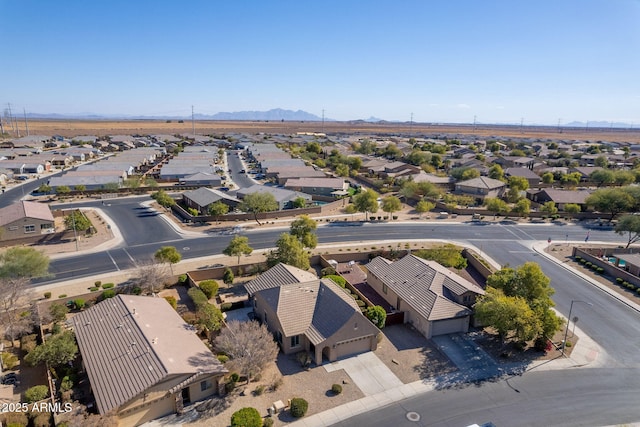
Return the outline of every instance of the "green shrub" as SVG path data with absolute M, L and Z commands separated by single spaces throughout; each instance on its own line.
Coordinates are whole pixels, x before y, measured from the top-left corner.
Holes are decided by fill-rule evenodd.
M 467 267 L 467 260 L 462 255 L 462 248 L 456 246 L 452 244 L 447 244 L 429 249 L 422 249 L 414 251 L 413 254 L 421 258 L 434 261 L 446 267 L 452 267 L 458 269 L 463 269 Z
M 593 265 L 591 262 L 586 262 L 585 266 L 589 268 Z
M 206 296 L 208 300 L 216 296 L 218 291 L 219 286 L 216 280 L 205 280 L 199 283 L 199 287 Z
M 228 285 L 232 285 L 234 281 L 235 277 L 232 270 L 231 269 L 227 267 L 224 271 L 223 278 L 223 282 Z
M 627 281 L 623 281 L 622 285 L 625 287 L 627 287 L 630 283 Z
M 338 285 L 343 288 L 345 288 L 346 284 L 346 280 L 342 277 L 337 275 L 328 275 L 323 277 L 326 278 L 330 279 Z
M 265 389 L 265 387 L 264 385 L 260 385 L 255 388 L 254 393 L 257 396 L 259 396 L 263 394 Z
M 115 287 L 115 284 L 113 283 L 104 283 L 106 284 L 102 284 L 102 288 L 105 289 L 110 289 Z
M 333 384 L 331 388 L 331 391 L 335 394 L 337 395 L 342 393 L 342 386 L 339 384 Z
M 164 297 L 164 299 L 171 305 L 173 309 L 177 309 L 177 301 L 175 297 L 171 296 Z
M 4 368 L 4 369 L 11 370 L 16 367 L 19 363 L 19 361 L 18 357 L 11 353 L 7 352 L 3 352 L 1 355 L 2 364 Z
M 271 418 L 266 418 L 264 419 L 263 420 L 263 427 L 273 427 L 274 423 L 274 420 Z
M 336 275 L 336 270 L 332 267 L 326 267 L 321 270 L 321 277 L 331 276 L 332 275 Z
M 619 284 L 621 284 L 623 281 L 623 279 L 621 278 L 616 278 L 616 282 Z
M 597 270 L 597 272 L 601 274 L 604 273 L 604 268 L 602 267 L 598 267 Z
M 580 263 L 585 264 L 586 264 L 587 260 L 583 258 L 582 257 L 579 261 Z
M 187 281 L 187 275 L 185 274 L 183 274 L 178 277 L 178 283 L 183 284 Z
M 579 256 L 575 256 L 575 260 L 576 262 L 580 262 L 582 258 Z
M 85 307 L 86 303 L 84 299 L 82 299 L 78 298 L 78 299 L 73 300 L 73 302 L 75 309 L 80 310 L 81 310 Z
M 58 297 L 59 299 L 66 298 L 67 296 L 67 294 L 60 294 Z
M 99 279 L 98 281 L 95 281 L 94 284 L 95 287 L 100 287 L 102 283 Z
M 628 284 L 627 286 L 627 290 L 628 289 L 633 291 L 636 290 L 636 286 L 633 284 Z
M 359 308 L 360 307 L 366 307 L 366 303 L 362 300 L 357 300 L 356 302 Z
M 230 380 L 234 382 L 238 382 L 240 378 L 240 376 L 239 374 L 235 372 L 230 374 Z
M 116 295 L 116 293 L 114 289 L 109 289 L 107 290 L 106 290 L 102 293 L 101 298 L 102 300 L 115 297 Z
M 46 299 L 50 299 L 52 295 L 52 293 L 50 292 L 45 292 L 44 294 L 44 298 Z
M 22 337 L 21 338 L 21 342 L 20 347 L 21 349 L 25 354 L 31 352 L 37 345 L 37 335 L 35 334 L 29 334 L 31 335 L 26 335 Z
M 138 286 L 134 286 L 131 291 L 132 294 L 137 295 L 141 295 L 142 291 L 142 288 Z
M 296 418 L 300 418 L 304 416 L 308 409 L 308 403 L 305 399 L 301 398 L 293 398 L 291 401 L 290 411 L 292 416 Z
M 61 382 L 60 385 L 60 391 L 62 391 L 62 392 L 71 390 L 73 388 L 74 382 L 72 377 L 67 375 L 68 376 L 63 377 Z
M 262 427 L 263 423 L 262 418 L 258 410 L 252 407 L 245 407 L 233 413 L 231 419 L 231 427 Z
M 640 288 L 639 286 L 636 290 L 637 293 L 640 294 Z
M 228 355 L 220 354 L 216 356 L 220 363 L 226 363 L 229 359 Z
M 25 392 L 25 399 L 27 403 L 32 403 L 40 401 L 48 397 L 49 395 L 49 388 L 45 385 L 40 385 L 29 388 Z
M 221 311 L 226 311 L 230 310 L 233 306 L 233 304 L 229 302 L 224 302 L 226 303 L 222 303 L 220 306 Z
M 570 348 L 568 347 L 572 347 L 572 343 L 568 341 L 565 343 L 565 347 Z
M 195 287 L 188 289 L 188 294 L 193 301 L 195 305 L 197 308 L 202 306 L 208 304 L 208 299 L 207 297 L 202 290 L 196 287 Z
M 92 287 L 88 289 L 91 291 L 89 292 L 95 292 L 99 290 L 101 288 L 97 287 Z

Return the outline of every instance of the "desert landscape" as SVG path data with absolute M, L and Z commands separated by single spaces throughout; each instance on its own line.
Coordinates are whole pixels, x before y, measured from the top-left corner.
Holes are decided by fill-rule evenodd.
M 300 132 L 317 132 L 331 134 L 411 134 L 418 135 L 422 134 L 475 135 L 488 138 L 498 136 L 520 138 L 545 138 L 574 140 L 640 143 L 640 129 L 626 128 L 577 128 L 546 126 L 489 125 L 481 124 L 474 125 L 454 124 L 372 122 L 356 121 L 341 122 L 333 121 L 318 122 L 306 121 L 196 121 L 184 120 L 182 124 L 177 120 L 169 121 L 161 120 L 30 120 L 28 123 L 30 135 L 58 135 L 69 137 L 89 134 L 97 136 L 119 134 L 187 134 L 192 132 L 194 123 L 197 134 L 211 134 L 237 132 L 256 133 L 260 132 L 290 134 Z M 21 136 L 26 134 L 24 123 L 19 123 Z

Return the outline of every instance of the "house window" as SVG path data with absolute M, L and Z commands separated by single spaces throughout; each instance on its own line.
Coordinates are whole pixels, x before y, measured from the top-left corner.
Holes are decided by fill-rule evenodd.
M 383 293 L 386 294 L 388 293 L 388 288 L 386 284 L 383 284 L 382 289 Z
M 294 348 L 299 346 L 300 344 L 300 336 L 298 335 L 294 336 L 293 335 L 290 339 L 291 348 Z
M 41 230 L 48 229 L 49 229 L 53 228 L 53 224 L 49 223 L 43 223 L 45 224 L 41 224 L 40 227 Z
M 35 231 L 35 225 L 25 225 L 24 228 L 24 233 L 34 233 Z
M 212 386 L 212 382 L 209 380 L 205 380 L 207 381 L 202 381 L 200 384 L 201 391 L 203 391 L 203 392 L 211 388 Z

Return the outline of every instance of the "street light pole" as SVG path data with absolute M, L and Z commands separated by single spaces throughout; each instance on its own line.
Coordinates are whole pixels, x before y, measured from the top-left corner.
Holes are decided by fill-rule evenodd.
M 570 321 L 571 323 L 571 318 L 572 308 L 574 303 L 582 303 L 586 304 L 590 306 L 593 306 L 593 304 L 589 302 L 580 300 L 571 300 L 570 309 L 569 314 L 567 318 L 567 326 L 566 326 L 564 338 L 562 348 L 562 355 L 564 356 L 565 354 L 566 344 L 569 327 Z

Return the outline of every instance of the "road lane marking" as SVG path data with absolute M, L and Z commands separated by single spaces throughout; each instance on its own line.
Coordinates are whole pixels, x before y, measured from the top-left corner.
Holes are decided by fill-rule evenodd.
M 506 226 L 502 225 L 500 225 L 501 227 L 513 235 L 519 240 L 523 240 L 522 237 L 521 237 L 511 230 Z
M 108 251 L 106 252 L 109 257 L 116 268 L 118 272 L 119 270 L 120 272 L 120 268 L 119 267 L 110 253 L 110 251 Z
M 122 249 L 128 257 L 134 264 L 135 266 L 136 262 L 134 259 L 129 253 L 126 249 L 127 248 L 122 248 Z

